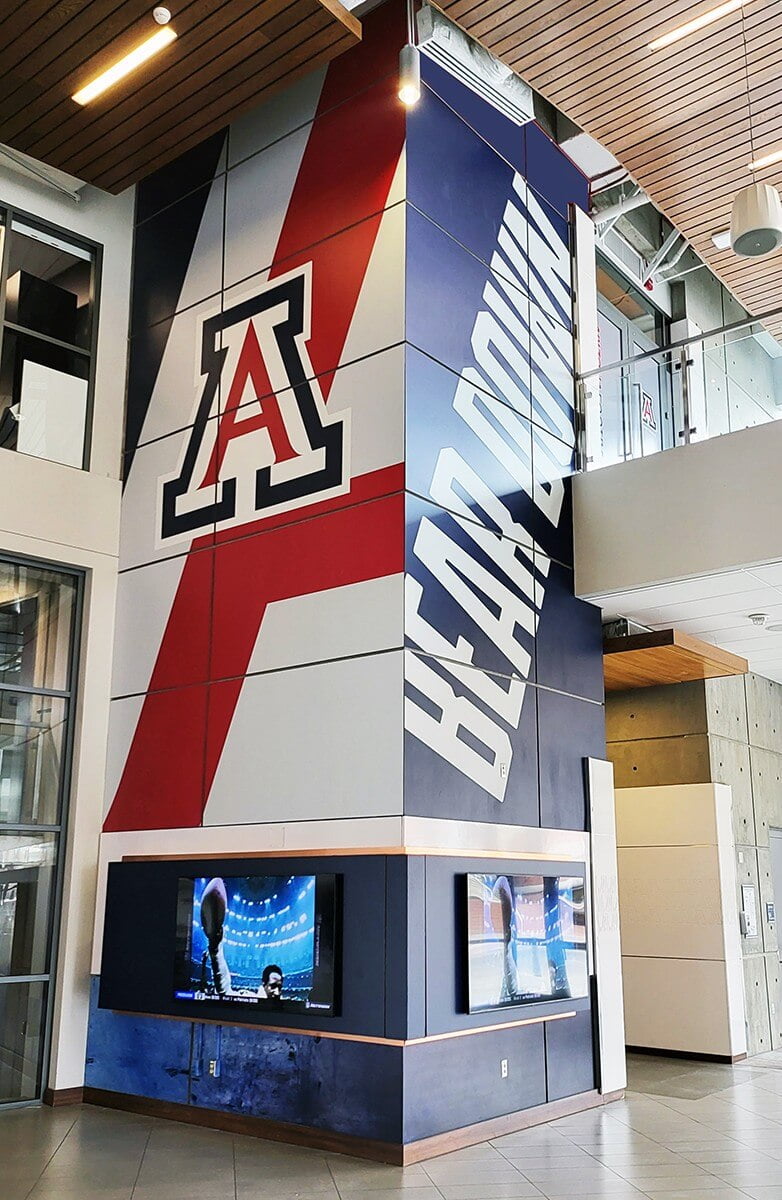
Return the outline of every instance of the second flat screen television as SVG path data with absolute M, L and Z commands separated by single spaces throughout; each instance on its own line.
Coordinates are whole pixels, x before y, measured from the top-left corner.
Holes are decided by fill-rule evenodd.
M 468 911 L 468 1011 L 475 1012 L 542 1002 L 585 997 L 588 993 L 588 977 L 583 876 L 469 874 L 466 878 Z
M 335 931 L 336 875 L 322 875 L 189 877 L 179 879 L 174 997 L 179 1001 L 223 1003 L 237 1007 L 251 1005 L 258 1011 L 309 1012 L 327 1016 L 335 1014 Z

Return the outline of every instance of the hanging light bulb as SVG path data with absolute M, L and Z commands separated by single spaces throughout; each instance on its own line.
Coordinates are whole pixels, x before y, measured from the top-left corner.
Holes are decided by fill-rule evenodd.
M 407 0 L 406 10 L 407 18 L 407 44 L 402 47 L 399 58 L 399 77 L 398 96 L 401 102 L 407 107 L 413 106 L 419 101 L 421 92 L 421 79 L 419 51 L 415 43 L 416 39 L 414 7 L 414 0 Z
M 398 97 L 403 104 L 408 107 L 414 106 L 420 100 L 421 88 L 420 63 L 418 50 L 416 46 L 408 43 L 400 50 L 399 65 L 399 80 Z

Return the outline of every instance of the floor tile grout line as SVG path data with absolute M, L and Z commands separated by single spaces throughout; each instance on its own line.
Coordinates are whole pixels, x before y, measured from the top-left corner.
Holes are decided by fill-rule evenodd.
M 25 1200 L 27 1200 L 31 1194 L 40 1182 L 45 1172 L 53 1161 L 56 1155 L 62 1147 L 65 1141 L 77 1123 L 80 1118 L 81 1113 L 75 1114 L 66 1131 L 47 1160 L 43 1168 L 39 1173 L 38 1177 L 25 1195 Z
M 150 1124 L 140 1157 L 137 1172 L 131 1189 L 130 1200 L 132 1200 L 135 1195 L 146 1155 L 148 1150 L 154 1128 L 154 1126 Z

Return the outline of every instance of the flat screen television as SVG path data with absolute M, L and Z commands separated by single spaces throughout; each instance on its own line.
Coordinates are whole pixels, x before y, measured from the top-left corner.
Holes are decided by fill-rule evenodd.
M 179 879 L 174 994 L 175 1001 L 224 1004 L 228 1007 L 252 1006 L 258 1012 L 309 1012 L 326 1017 L 335 1013 L 335 952 L 337 876 L 325 874 L 314 875 L 189 877 Z
M 588 979 L 584 887 L 584 876 L 561 876 L 488 874 L 470 874 L 466 877 L 468 914 L 468 1008 L 471 1013 L 544 1002 L 579 998 L 588 995 Z

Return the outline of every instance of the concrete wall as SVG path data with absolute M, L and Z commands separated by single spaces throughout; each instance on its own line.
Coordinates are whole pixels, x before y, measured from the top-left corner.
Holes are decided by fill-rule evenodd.
M 121 485 L 119 481 L 125 389 L 133 206 L 132 191 L 116 198 L 86 187 L 78 204 L 0 167 L 0 201 L 103 245 L 91 464 L 88 472 L 0 449 L 0 475 L 3 480 L 3 499 L 0 508 L 0 551 L 85 570 L 86 576 L 69 820 L 65 850 L 64 892 L 55 986 L 49 1086 L 58 1090 L 82 1085 L 90 989 L 89 963 L 103 797 L 116 586 Z
M 782 686 L 752 674 L 745 676 L 618 693 L 610 697 L 607 706 L 608 756 L 614 763 L 618 788 L 643 788 L 712 783 L 730 785 L 732 795 L 731 818 L 736 861 L 736 913 L 742 908 L 741 885 L 754 887 L 758 935 L 741 937 L 746 998 L 749 1054 L 782 1047 L 782 1021 L 776 921 L 770 920 L 766 905 L 773 902 L 768 828 L 782 827 Z
M 619 889 L 626 1037 L 628 1046 L 737 1058 L 746 1053 L 741 952 L 738 915 L 734 903 L 736 883 L 730 820 L 730 790 L 726 786 L 707 784 L 617 789 L 616 798 Z

